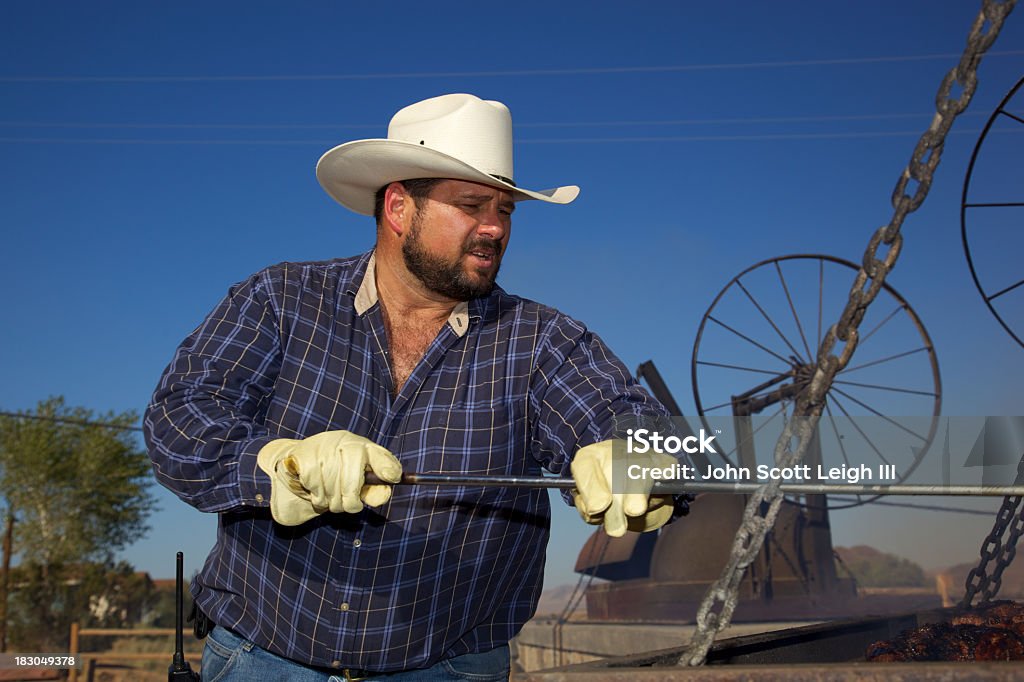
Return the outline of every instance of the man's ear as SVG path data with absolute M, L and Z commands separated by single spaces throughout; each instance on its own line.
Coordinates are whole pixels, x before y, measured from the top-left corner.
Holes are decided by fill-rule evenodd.
M 400 236 L 404 233 L 415 210 L 415 203 L 402 184 L 396 181 L 389 184 L 385 191 L 382 215 L 383 228 L 396 236 Z

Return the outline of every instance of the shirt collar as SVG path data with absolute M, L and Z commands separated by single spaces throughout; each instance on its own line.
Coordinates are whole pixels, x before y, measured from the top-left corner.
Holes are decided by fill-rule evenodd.
M 378 295 L 375 282 L 375 252 L 371 252 L 366 267 L 361 284 L 356 292 L 354 302 L 354 308 L 357 315 L 361 316 L 375 304 L 378 302 Z
M 371 252 L 362 281 L 355 295 L 354 308 L 357 315 L 361 316 L 377 303 L 379 299 L 375 281 L 375 252 Z M 462 301 L 457 304 L 449 316 L 448 323 L 458 337 L 462 337 L 468 331 L 470 318 L 468 302 Z

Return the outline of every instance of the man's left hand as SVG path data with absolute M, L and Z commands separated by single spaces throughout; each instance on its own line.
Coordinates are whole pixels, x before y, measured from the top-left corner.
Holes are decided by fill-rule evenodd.
M 610 537 L 621 537 L 628 531 L 645 532 L 659 528 L 669 521 L 674 511 L 673 495 L 649 495 L 652 480 L 631 482 L 630 492 L 613 492 L 613 452 L 617 447 L 622 455 L 626 453 L 626 445 L 621 441 L 607 440 L 583 447 L 576 454 L 571 465 L 571 469 L 576 485 L 573 495 L 576 507 L 585 522 L 594 525 L 602 524 Z M 665 467 L 674 465 L 678 461 L 670 455 L 658 453 L 650 453 L 646 455 L 632 455 L 630 463 L 637 457 L 650 458 L 644 466 Z

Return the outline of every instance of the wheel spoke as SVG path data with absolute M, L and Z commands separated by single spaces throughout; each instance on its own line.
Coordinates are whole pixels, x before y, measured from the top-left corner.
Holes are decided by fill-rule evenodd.
M 847 467 L 851 466 L 846 450 L 843 436 L 839 433 L 838 428 L 835 422 L 835 418 L 832 412 L 830 404 L 826 401 L 825 408 L 844 463 Z M 863 504 L 862 494 L 855 495 L 857 504 Z
M 1022 280 L 996 293 L 991 296 L 986 297 L 986 301 L 991 301 L 1019 287 L 1024 284 L 1024 280 Z
M 779 372 L 775 370 L 767 370 L 715 362 L 707 361 L 696 361 L 696 364 L 729 369 L 733 369 L 755 373 L 764 374 L 775 376 L 779 374 Z
M 758 426 L 752 430 L 750 437 L 750 442 L 753 443 L 753 438 L 770 423 L 776 419 L 781 414 L 783 415 L 785 424 L 785 404 L 783 403 L 771 416 L 766 419 Z M 741 444 L 738 440 L 736 444 L 727 454 L 732 455 L 736 454 L 737 451 Z M 735 460 L 726 458 L 731 465 Z
M 818 309 L 817 332 L 817 344 L 816 349 L 820 349 L 822 341 L 823 300 L 824 278 L 824 260 L 819 258 L 819 288 Z
M 896 316 L 905 306 L 899 305 L 887 316 L 865 335 L 860 337 L 859 346 L 863 345 L 865 341 L 869 338 L 883 326 Z
M 837 441 L 844 462 L 848 467 L 850 464 L 843 441 L 843 439 L 839 432 L 835 422 L 835 418 L 832 413 L 831 406 L 826 402 L 825 408 L 828 415 L 829 421 Z
M 860 427 L 855 420 L 841 403 L 837 400 L 834 399 L 837 406 L 850 421 L 850 423 L 853 427 L 869 445 L 879 458 L 882 461 L 886 464 L 892 464 L 888 460 L 874 444 L 864 431 Z M 855 398 L 853 402 L 857 402 Z
M 775 267 L 789 306 L 791 312 L 798 329 L 800 336 L 807 354 L 806 358 L 809 362 L 814 356 L 810 348 L 805 335 L 802 324 L 797 313 L 785 279 L 778 261 L 775 261 Z
M 1016 121 L 1019 123 L 1024 124 L 1024 118 L 1019 117 L 1009 112 L 1004 109 L 999 109 L 999 113 L 1006 116 L 1011 119 Z
M 833 384 L 837 384 L 895 392 L 907 394 L 935 397 L 936 393 L 932 392 L 908 389 L 856 382 L 834 380 Z
M 708 319 L 736 335 L 751 344 L 778 359 L 788 366 L 791 362 L 782 356 L 747 336 L 727 325 L 709 314 Z
M 783 333 L 771 318 L 754 298 L 738 278 L 736 284 L 770 325 L 793 354 L 793 355 L 800 359 L 800 353 Z
M 869 362 L 859 365 L 845 368 L 840 374 L 852 372 L 869 367 L 887 362 L 928 350 L 928 346 L 919 348 Z
M 836 392 L 879 417 L 899 428 L 909 434 L 914 436 L 923 442 L 928 443 L 928 438 L 919 434 L 880 412 L 872 407 L 854 397 L 838 388 L 834 388 Z

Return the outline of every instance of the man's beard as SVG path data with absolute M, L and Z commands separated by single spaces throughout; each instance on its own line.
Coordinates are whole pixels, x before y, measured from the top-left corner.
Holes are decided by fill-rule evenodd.
M 422 243 L 421 234 L 422 220 L 419 210 L 413 218 L 408 237 L 401 247 L 406 266 L 429 290 L 455 300 L 465 301 L 489 294 L 493 288 L 500 264 L 502 245 L 497 240 L 476 238 L 463 246 L 462 254 L 450 262 L 441 257 L 428 253 Z M 495 265 L 492 276 L 474 282 L 464 271 L 462 265 L 462 256 L 478 249 L 492 252 Z

